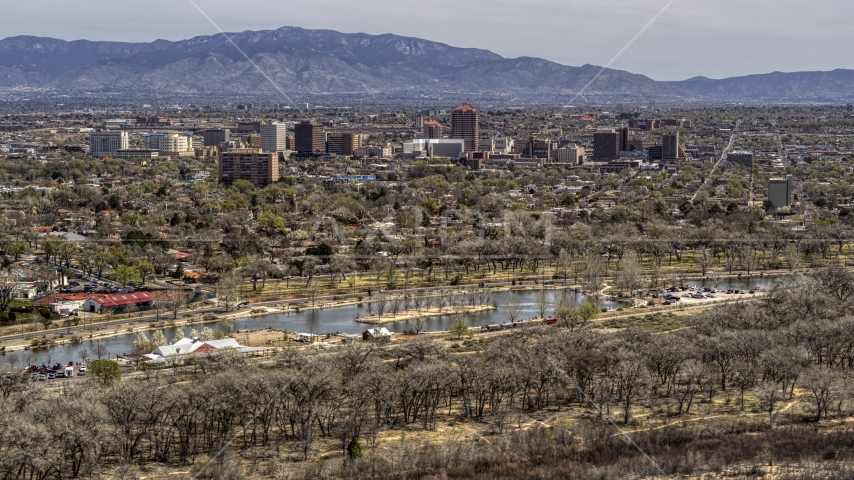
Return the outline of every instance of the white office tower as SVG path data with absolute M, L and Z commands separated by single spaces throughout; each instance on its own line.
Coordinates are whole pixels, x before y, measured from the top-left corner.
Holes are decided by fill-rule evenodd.
M 269 124 L 262 124 L 260 127 L 260 134 L 261 138 L 260 143 L 262 151 L 267 152 L 283 152 L 287 150 L 287 128 L 286 124 L 273 123 Z
M 128 132 L 92 132 L 89 138 L 89 155 L 97 157 L 116 155 L 117 150 L 124 149 L 128 149 L 129 143 L 129 137 Z

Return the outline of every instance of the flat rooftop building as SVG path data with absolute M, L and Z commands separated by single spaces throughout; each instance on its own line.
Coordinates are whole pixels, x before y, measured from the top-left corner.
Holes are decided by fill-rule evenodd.
M 736 164 L 748 167 L 752 167 L 755 161 L 755 153 L 748 151 L 734 151 L 727 154 L 727 161 L 733 164 Z
M 309 153 L 326 152 L 323 128 L 321 124 L 309 121 L 305 121 L 298 123 L 295 127 L 295 150 L 299 153 Z
M 258 187 L 266 186 L 279 180 L 279 168 L 278 155 L 274 153 L 265 153 L 258 149 L 232 149 L 225 152 L 221 152 L 219 160 L 219 179 L 222 183 L 230 184 L 237 180 L 246 180 Z
M 122 131 L 112 131 L 110 132 L 91 132 L 89 138 L 89 154 L 96 157 L 109 156 L 114 156 L 118 150 L 124 150 L 129 148 L 129 137 L 128 132 Z
M 792 204 L 794 182 L 792 176 L 790 175 L 784 178 L 773 178 L 768 181 L 768 198 L 775 208 L 781 208 Z
M 594 145 L 593 160 L 596 162 L 609 162 L 620 158 L 620 147 L 621 139 L 619 134 L 613 130 L 600 130 L 594 133 Z
M 260 147 L 265 152 L 283 152 L 287 150 L 287 127 L 285 124 L 273 123 L 268 124 L 262 124 L 260 127 Z

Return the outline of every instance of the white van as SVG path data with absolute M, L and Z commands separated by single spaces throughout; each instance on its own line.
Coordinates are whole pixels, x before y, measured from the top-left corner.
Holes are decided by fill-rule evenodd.
M 65 376 L 66 378 L 75 376 L 74 375 L 74 371 L 73 367 L 66 367 L 65 370 Z

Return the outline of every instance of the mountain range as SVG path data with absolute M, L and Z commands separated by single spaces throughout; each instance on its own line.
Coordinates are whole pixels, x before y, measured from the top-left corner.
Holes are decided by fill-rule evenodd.
M 603 96 L 631 100 L 653 99 L 692 102 L 796 102 L 815 101 L 848 102 L 854 95 L 854 71 L 779 73 L 716 80 L 700 77 L 678 82 L 660 82 L 640 74 L 588 65 L 574 67 L 532 57 L 506 58 L 487 50 L 455 47 L 422 39 L 392 35 L 347 34 L 334 31 L 284 27 L 276 30 L 250 31 L 228 34 L 234 45 L 223 35 L 201 36 L 179 42 L 160 40 L 148 43 L 69 41 L 41 37 L 21 36 L 0 40 L 0 90 L 29 89 L 73 94 L 87 92 L 154 92 L 193 95 L 276 95 L 279 88 L 290 94 L 435 94 L 550 95 L 571 98 L 595 78 L 584 91 L 584 100 Z

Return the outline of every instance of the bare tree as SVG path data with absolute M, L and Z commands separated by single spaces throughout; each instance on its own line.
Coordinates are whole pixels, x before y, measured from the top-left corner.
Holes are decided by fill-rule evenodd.
M 0 312 L 5 312 L 16 297 L 19 289 L 19 283 L 10 270 L 8 268 L 4 269 L 0 269 Z
M 100 359 L 108 354 L 108 350 L 107 350 L 106 346 L 102 345 L 98 343 L 94 350 L 94 354 L 97 355 L 99 361 Z
M 535 295 L 538 312 L 540 318 L 545 318 L 546 314 L 552 305 L 552 297 L 549 291 L 542 288 L 537 291 Z
M 781 391 L 778 384 L 772 381 L 768 381 L 760 385 L 758 393 L 759 398 L 767 412 L 769 417 L 769 427 L 773 428 L 776 417 L 777 404 L 785 399 L 785 392 Z
M 641 358 L 637 355 L 623 350 L 619 355 L 619 362 L 614 374 L 618 385 L 624 412 L 624 423 L 628 424 L 631 418 L 631 408 L 639 398 L 643 397 L 648 385 L 648 375 Z
M 759 258 L 756 250 L 753 245 L 746 245 L 741 249 L 740 254 L 741 262 L 748 275 L 749 276 L 759 263 Z
M 426 323 L 423 317 L 417 316 L 412 323 L 412 330 L 415 335 L 419 335 L 423 331 L 424 331 L 426 327 Z
M 227 312 L 238 303 L 239 296 L 241 288 L 242 280 L 233 274 L 229 273 L 221 276 L 215 287 L 215 289 L 219 305 L 225 308 L 226 313 Z
M 800 250 L 797 244 L 793 242 L 791 242 L 786 245 L 785 250 L 785 255 L 788 268 L 790 272 L 794 272 L 797 269 L 801 262 Z
M 801 387 L 807 392 L 802 398 L 802 403 L 806 404 L 806 410 L 813 415 L 813 420 L 817 422 L 823 418 L 827 418 L 828 414 L 829 408 L 835 401 L 839 394 L 837 386 L 841 383 L 838 375 L 834 369 L 814 369 L 807 372 Z
M 519 318 L 521 314 L 523 308 L 522 304 L 516 296 L 512 292 L 508 294 L 508 298 L 505 303 L 504 308 L 504 313 L 508 320 L 515 323 Z
M 630 296 L 633 296 L 635 291 L 641 286 L 641 275 L 642 271 L 640 263 L 636 253 L 630 250 L 623 257 L 619 264 L 616 279 L 617 285 Z
M 380 296 L 375 304 L 376 313 L 379 320 L 381 321 L 383 316 L 387 310 L 389 305 L 388 304 L 388 299 L 384 296 Z
M 587 282 L 586 286 L 591 295 L 598 295 L 602 288 L 602 277 L 604 268 L 602 262 L 601 257 L 593 253 L 591 253 L 585 256 L 585 273 Z
M 398 296 L 393 296 L 390 301 L 390 311 L 395 318 L 399 312 L 404 308 L 403 299 Z

